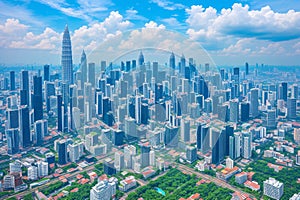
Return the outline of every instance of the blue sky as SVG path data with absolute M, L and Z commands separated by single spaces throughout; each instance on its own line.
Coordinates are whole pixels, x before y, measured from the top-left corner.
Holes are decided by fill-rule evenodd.
M 127 1 L 109 0 L 22 0 L 0 0 L 0 64 L 41 64 L 45 63 L 56 64 L 60 62 L 61 35 L 66 24 L 68 24 L 72 39 L 75 64 L 79 59 L 80 52 L 84 48 L 88 52 L 108 37 L 117 33 L 145 27 L 149 25 L 156 27 L 162 26 L 166 29 L 180 32 L 187 37 L 197 41 L 206 49 L 218 65 L 240 65 L 247 61 L 251 63 L 263 63 L 273 65 L 300 65 L 299 57 L 300 53 L 300 4 L 298 0 L 242 0 L 238 1 L 226 0 L 191 0 L 187 1 L 171 0 L 150 0 L 146 1 L 134 0 Z M 36 57 L 37 53 L 42 56 Z

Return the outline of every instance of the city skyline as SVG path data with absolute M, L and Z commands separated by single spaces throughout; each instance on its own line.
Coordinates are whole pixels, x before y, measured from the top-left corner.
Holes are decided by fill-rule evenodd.
M 300 36 L 299 31 L 300 7 L 295 0 L 285 1 L 280 0 L 274 1 L 228 1 L 220 3 L 215 1 L 190 1 L 183 4 L 179 2 L 162 0 L 146 1 L 143 6 L 140 2 L 122 3 L 110 1 L 104 3 L 98 3 L 93 1 L 83 2 L 79 1 L 74 5 L 64 1 L 4 1 L 0 2 L 1 7 L 0 22 L 0 37 L 3 38 L 0 50 L 0 64 L 8 66 L 25 64 L 34 65 L 41 65 L 45 64 L 60 65 L 60 53 L 63 28 L 68 24 L 72 41 L 73 58 L 74 64 L 79 64 L 81 52 L 85 50 L 88 56 L 95 47 L 99 46 L 102 42 L 115 35 L 141 28 L 155 28 L 175 31 L 198 42 L 207 50 L 217 65 L 241 66 L 247 61 L 252 67 L 256 64 L 299 66 L 300 64 L 297 58 L 300 54 Z M 42 10 L 47 14 L 43 16 Z

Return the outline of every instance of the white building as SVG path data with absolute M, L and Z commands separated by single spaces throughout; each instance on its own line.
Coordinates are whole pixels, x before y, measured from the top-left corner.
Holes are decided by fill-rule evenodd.
M 149 154 L 150 160 L 150 166 L 155 166 L 155 151 L 154 150 L 150 150 Z
M 284 184 L 280 182 L 275 179 L 270 177 L 269 179 L 264 181 L 263 183 L 264 191 L 264 195 L 265 195 L 271 198 L 279 200 L 283 194 Z
M 37 180 L 38 178 L 38 168 L 35 166 L 30 166 L 28 169 L 28 179 L 31 180 Z
M 228 157 L 226 160 L 226 168 L 232 169 L 234 165 L 234 161 L 230 158 Z
M 116 193 L 116 183 L 114 182 L 109 182 L 106 180 L 102 181 L 101 181 L 93 187 L 90 191 L 90 200 L 110 200 Z
M 48 176 L 48 163 L 46 162 L 41 161 L 37 162 L 38 173 L 38 177 L 41 177 Z
M 124 156 L 123 152 L 118 151 L 116 152 L 115 153 L 115 158 L 114 165 L 117 171 L 122 171 L 120 170 L 124 169 L 125 164 L 124 163 Z
M 75 162 L 78 161 L 83 154 L 84 152 L 83 148 L 83 144 L 81 141 L 80 143 L 76 143 L 72 144 L 69 145 L 69 157 L 71 162 Z
M 129 176 L 124 179 L 125 180 L 120 181 L 120 189 L 125 192 L 132 188 L 137 186 L 137 182 L 134 177 L 135 176 Z
M 136 154 L 136 147 L 132 145 L 127 145 L 129 146 L 124 147 L 124 160 L 126 168 L 132 169 L 133 167 L 133 158 Z
M 10 174 L 13 173 L 18 173 L 22 172 L 21 165 L 20 161 L 14 161 L 16 162 L 9 163 Z

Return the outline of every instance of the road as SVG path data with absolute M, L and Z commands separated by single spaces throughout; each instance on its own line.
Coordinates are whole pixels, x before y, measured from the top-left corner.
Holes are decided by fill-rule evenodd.
M 194 174 L 198 177 L 203 178 L 201 179 L 209 180 L 213 182 L 219 186 L 230 189 L 231 190 L 235 192 L 237 192 L 243 194 L 249 195 L 249 197 L 254 198 L 254 196 L 239 189 L 235 187 L 224 181 L 206 174 L 203 174 L 192 169 L 182 164 L 178 164 L 178 169 L 184 172 L 186 172 Z
M 22 197 L 29 193 L 32 193 L 36 191 L 36 190 L 40 190 L 46 187 L 59 181 L 58 177 L 51 180 L 47 183 L 44 185 L 38 186 L 34 188 L 28 190 L 22 191 L 22 192 L 11 195 L 10 195 L 4 198 L 13 197 Z M 77 171 L 71 174 L 69 178 L 68 178 L 69 180 L 76 177 L 79 174 L 83 172 L 87 172 L 93 170 L 95 165 L 101 163 L 107 158 L 114 154 L 115 153 L 111 153 L 104 156 L 104 157 L 100 159 L 95 163 L 92 165 L 87 167 L 80 171 L 80 170 Z M 59 176 L 62 176 L 67 174 L 69 173 L 63 173 Z

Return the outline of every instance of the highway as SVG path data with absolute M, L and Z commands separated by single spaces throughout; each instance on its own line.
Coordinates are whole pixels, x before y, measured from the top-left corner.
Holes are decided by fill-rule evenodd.
M 219 186 L 230 189 L 231 190 L 235 192 L 242 193 L 240 194 L 245 194 L 249 195 L 252 199 L 255 198 L 254 196 L 239 189 L 233 186 L 226 182 L 215 177 L 213 177 L 209 175 L 198 172 L 193 169 L 190 168 L 182 164 L 178 164 L 178 169 L 182 171 L 183 172 L 187 172 L 193 174 L 197 175 L 196 176 L 206 180 L 212 181 L 213 182 Z

